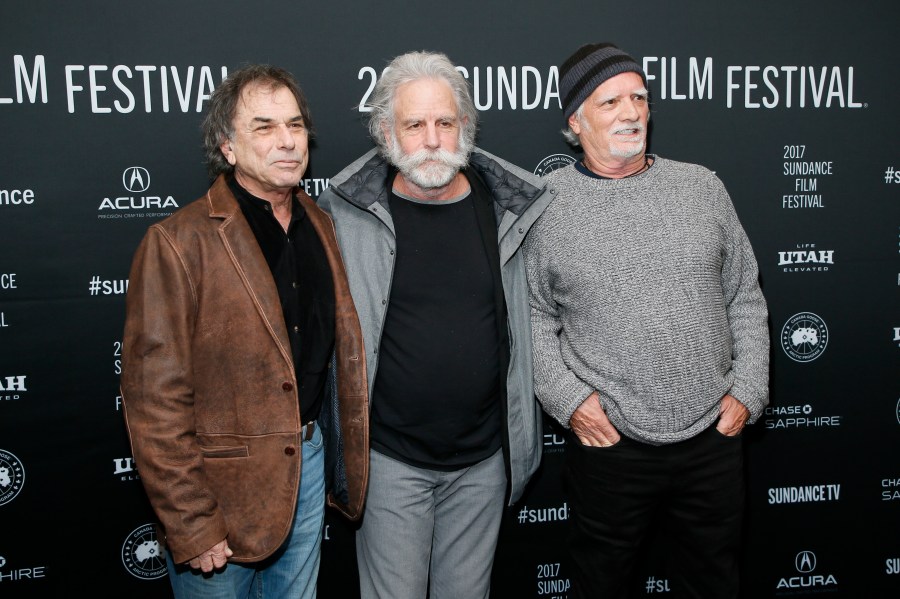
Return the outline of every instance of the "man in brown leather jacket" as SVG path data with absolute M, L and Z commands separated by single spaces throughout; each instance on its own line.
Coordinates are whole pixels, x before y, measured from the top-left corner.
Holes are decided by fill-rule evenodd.
M 269 65 L 253 65 L 232 73 L 213 93 L 203 127 L 209 169 L 217 178 L 205 196 L 149 228 L 134 257 L 128 291 L 121 384 L 127 424 L 137 469 L 159 522 L 175 597 L 315 597 L 325 498 L 352 520 L 360 516 L 368 474 L 367 388 L 360 327 L 329 217 L 297 186 L 307 166 L 311 122 L 306 100 L 291 74 Z

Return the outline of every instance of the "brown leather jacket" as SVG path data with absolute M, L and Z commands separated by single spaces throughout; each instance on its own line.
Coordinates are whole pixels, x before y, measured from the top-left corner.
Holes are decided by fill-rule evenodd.
M 281 546 L 291 527 L 301 474 L 301 422 L 290 345 L 275 284 L 259 245 L 222 175 L 203 197 L 149 228 L 134 257 L 127 296 L 121 382 L 123 404 L 135 462 L 150 501 L 160 521 L 163 540 L 176 563 L 188 561 L 227 537 L 237 563 L 262 560 Z M 368 398 L 362 337 L 331 221 L 304 192 L 296 192 L 324 246 L 333 275 L 336 306 L 336 377 L 332 375 L 325 406 L 326 461 L 339 469 L 326 472 L 330 503 L 351 519 L 361 516 L 368 477 Z M 343 450 L 342 460 L 328 453 Z

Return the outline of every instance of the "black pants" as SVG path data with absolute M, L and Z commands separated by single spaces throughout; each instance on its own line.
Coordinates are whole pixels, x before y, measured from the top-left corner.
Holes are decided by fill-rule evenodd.
M 570 436 L 566 454 L 565 478 L 571 506 L 569 547 L 573 597 L 580 599 L 613 599 L 627 597 L 635 569 L 636 557 L 653 524 L 659 523 L 663 537 L 668 541 L 666 558 L 672 584 L 672 596 L 709 599 L 738 597 L 738 558 L 745 491 L 741 437 L 725 437 L 712 426 L 692 439 L 666 446 L 651 446 L 625 438 L 611 448 L 584 447 L 575 436 Z

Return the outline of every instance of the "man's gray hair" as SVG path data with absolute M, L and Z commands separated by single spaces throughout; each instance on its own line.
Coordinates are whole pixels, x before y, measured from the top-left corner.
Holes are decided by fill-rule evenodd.
M 394 119 L 394 108 L 397 90 L 401 85 L 424 79 L 442 80 L 450 86 L 456 103 L 460 125 L 460 133 L 463 143 L 470 147 L 474 146 L 478 115 L 472 99 L 468 82 L 443 53 L 411 52 L 394 58 L 389 64 L 376 85 L 370 100 L 372 109 L 368 124 L 369 132 L 383 156 L 389 157 L 389 144 L 387 135 L 391 133 L 395 124 Z
M 572 147 L 577 148 L 581 146 L 579 138 L 574 132 L 568 124 L 567 124 L 566 128 L 561 130 L 561 132 L 565 139 Z M 573 114 L 577 121 L 581 122 L 583 115 L 584 104 L 582 103 Z
M 210 98 L 208 109 L 201 126 L 208 171 L 212 177 L 233 171 L 233 167 L 225 158 L 220 149 L 222 143 L 233 138 L 234 132 L 233 121 L 242 92 L 249 85 L 258 85 L 269 88 L 273 91 L 282 88 L 287 88 L 292 94 L 297 102 L 305 126 L 311 138 L 313 133 L 311 117 L 306 99 L 295 78 L 287 71 L 281 68 L 264 64 L 252 64 L 234 71 L 215 89 Z

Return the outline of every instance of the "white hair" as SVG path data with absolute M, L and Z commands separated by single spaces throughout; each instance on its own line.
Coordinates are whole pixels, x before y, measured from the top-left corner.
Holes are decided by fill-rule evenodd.
M 477 128 L 478 113 L 471 98 L 468 82 L 443 53 L 411 52 L 394 58 L 385 70 L 375 87 L 370 101 L 372 109 L 368 124 L 369 132 L 383 156 L 390 158 L 389 139 L 385 131 L 392 131 L 394 127 L 394 105 L 398 88 L 407 83 L 425 79 L 441 80 L 447 83 L 450 87 L 456 103 L 460 125 L 460 144 L 464 147 L 473 147 Z

